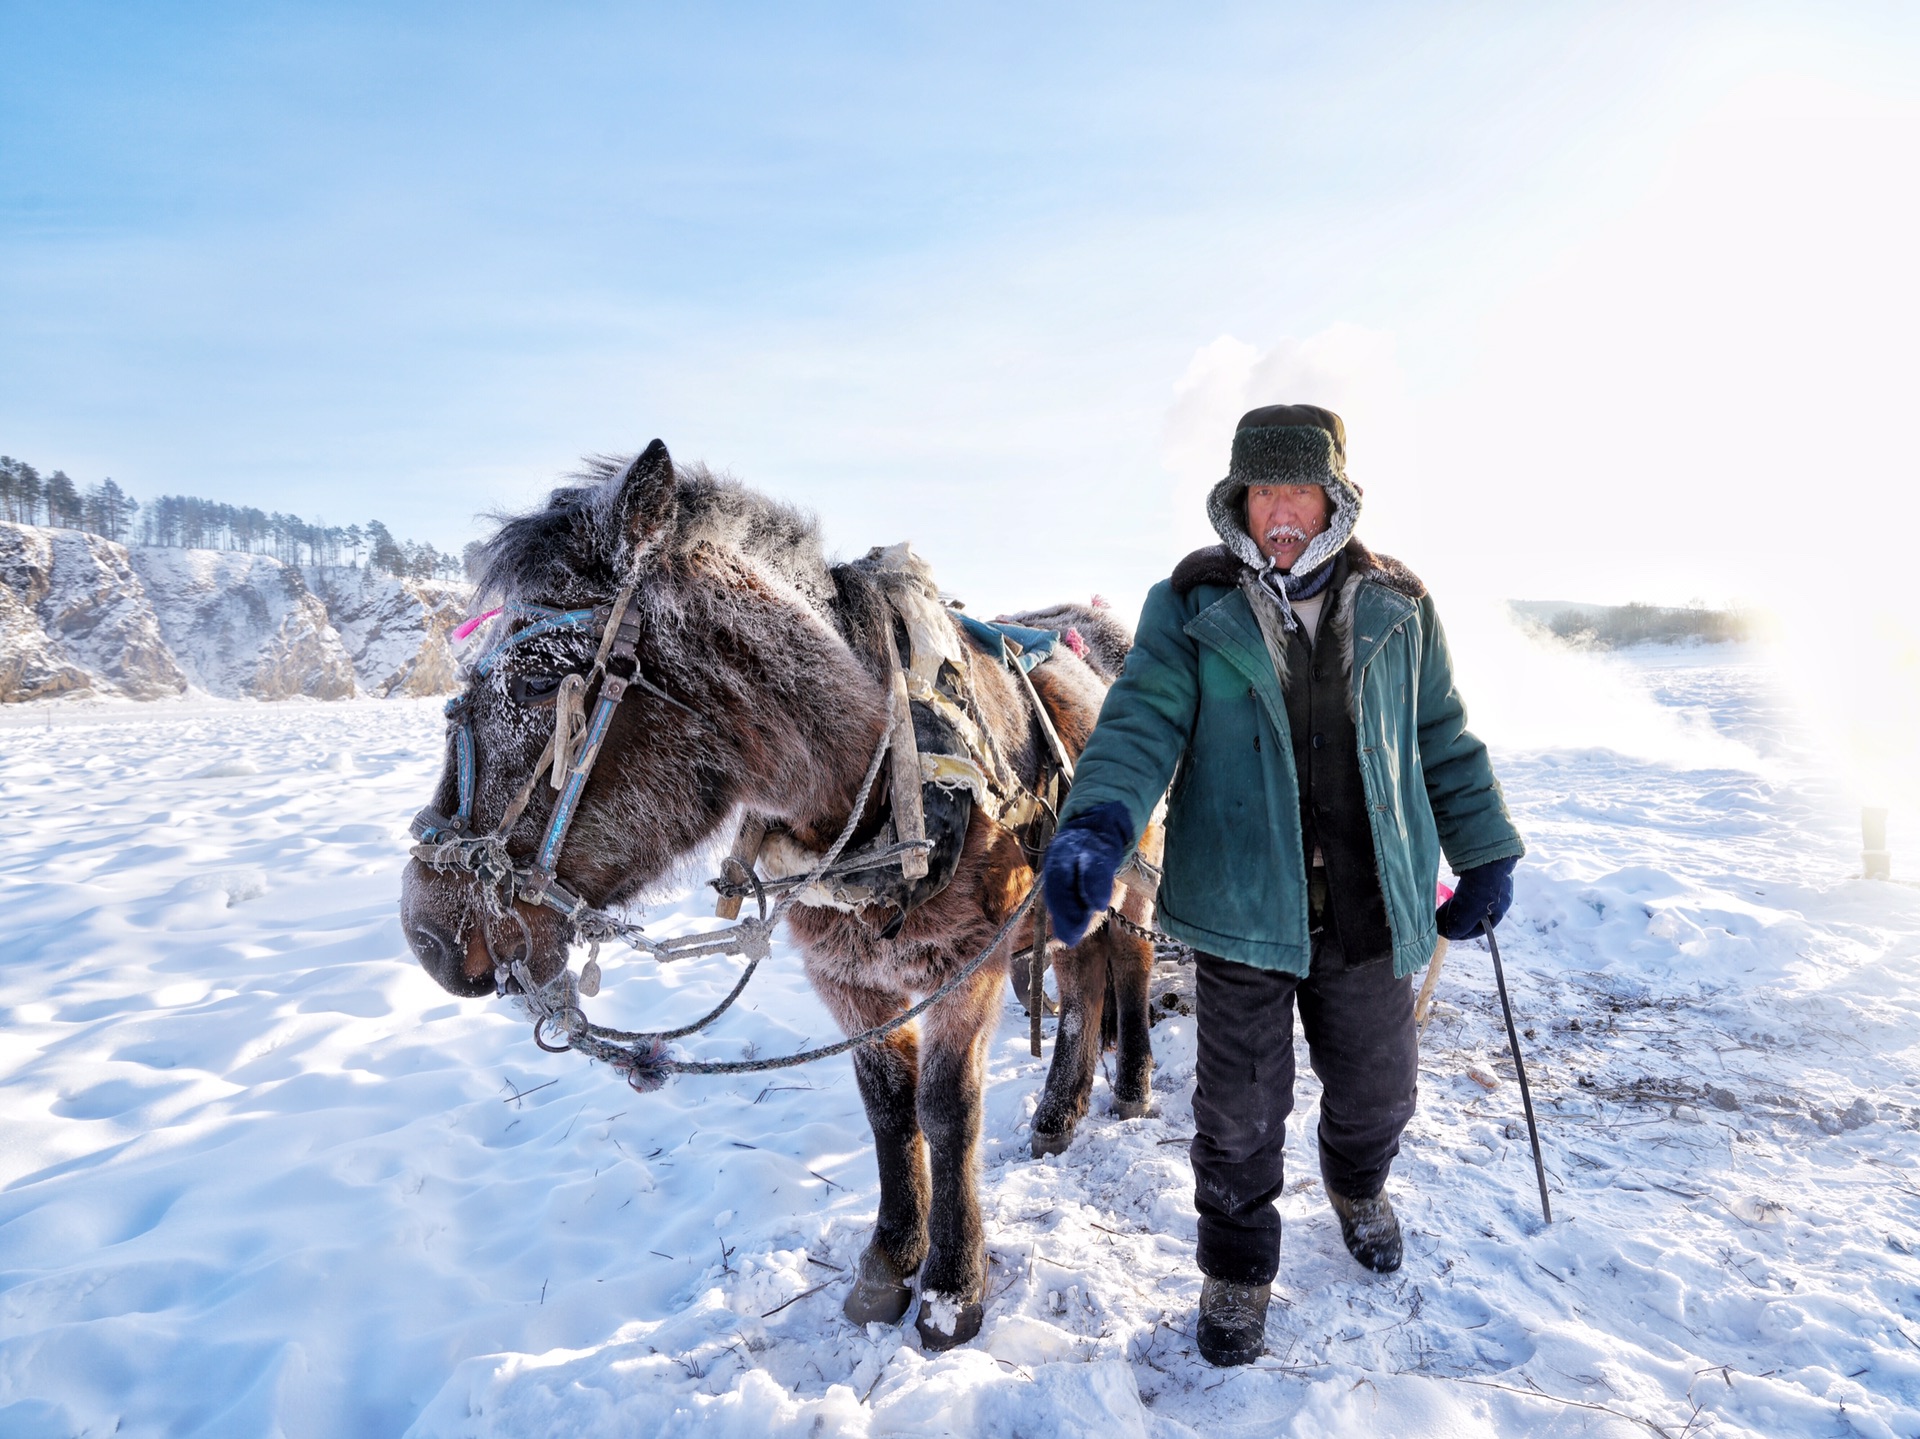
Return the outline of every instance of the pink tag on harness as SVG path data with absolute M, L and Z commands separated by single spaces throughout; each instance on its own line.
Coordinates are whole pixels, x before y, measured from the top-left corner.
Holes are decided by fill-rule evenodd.
M 1453 898 L 1455 891 L 1444 883 L 1437 883 L 1438 903 L 1444 903 Z
M 502 613 L 502 607 L 497 607 L 469 619 L 454 631 L 452 638 L 455 643 L 463 642 L 467 638 L 481 625 L 490 619 Z

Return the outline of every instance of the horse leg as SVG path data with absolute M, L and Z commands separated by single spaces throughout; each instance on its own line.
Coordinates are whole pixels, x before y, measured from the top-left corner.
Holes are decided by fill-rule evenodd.
M 912 1303 L 912 1281 L 928 1249 L 927 1220 L 930 1193 L 926 1149 L 917 1114 L 919 1064 L 917 1040 L 910 1026 L 881 1041 L 852 1051 L 854 1071 L 874 1139 L 880 1186 L 880 1201 L 874 1234 L 860 1256 L 855 1283 L 842 1308 L 847 1318 L 855 1324 L 898 1324 Z M 822 987 L 823 996 L 846 1032 L 855 1033 L 885 1021 L 905 1008 L 899 997 L 837 985 Z
M 1108 946 L 1108 972 L 1114 997 L 1117 1056 L 1113 1085 L 1116 1116 L 1131 1119 L 1146 1116 L 1151 1102 L 1151 1075 L 1153 1067 L 1150 1033 L 1150 986 L 1155 953 L 1150 942 L 1109 923 L 1102 932 Z
M 1032 1153 L 1035 1158 L 1063 1152 L 1070 1144 L 1079 1119 L 1085 1115 L 1101 1044 L 1102 1021 L 1108 978 L 1108 954 L 1104 928 L 1054 957 L 1061 1001 L 1053 1057 L 1031 1126 Z
M 997 1015 L 998 967 L 989 967 L 923 1017 L 919 1121 L 929 1145 L 934 1199 L 928 1220 L 931 1244 L 921 1282 L 922 1304 L 916 1323 L 925 1350 L 940 1352 L 971 1340 L 981 1328 L 986 1274 L 984 1231 L 977 1188 L 977 1161 L 981 1128 L 986 1044 Z
M 1066 1150 L 1079 1120 L 1087 1112 L 1094 1073 L 1103 1044 L 1103 1032 L 1112 1028 L 1119 1049 L 1114 1080 L 1115 1113 L 1122 1118 L 1144 1117 L 1151 1102 L 1151 1055 L 1149 993 L 1153 955 L 1148 943 L 1108 923 L 1055 961 L 1061 993 L 1061 1010 L 1053 1058 L 1032 1126 L 1032 1152 L 1036 1158 Z M 1105 1013 L 1110 990 L 1115 1014 Z

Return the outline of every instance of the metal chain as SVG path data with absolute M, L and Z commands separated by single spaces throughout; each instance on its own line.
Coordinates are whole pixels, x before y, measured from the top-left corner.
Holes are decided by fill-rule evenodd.
M 691 1024 L 670 1031 L 628 1032 L 595 1025 L 579 1005 L 579 980 L 565 967 L 544 985 L 534 985 L 523 963 L 512 965 L 512 974 L 521 986 L 520 1001 L 533 1021 L 536 1043 L 553 1053 L 573 1048 L 604 1058 L 595 1047 L 644 1046 L 656 1049 L 668 1040 L 691 1034 L 714 1023 L 737 1001 L 761 961 L 770 955 L 773 930 L 801 891 L 837 868 L 840 856 L 863 817 L 888 749 L 896 705 L 891 692 L 881 737 L 857 791 L 846 822 L 819 864 L 796 886 L 787 890 L 768 909 L 764 885 L 755 878 L 759 915 L 718 930 L 654 941 L 640 927 L 597 908 L 584 908 L 572 917 L 572 941 L 590 944 L 589 964 L 596 963 L 599 943 L 618 939 L 661 963 L 697 956 L 740 953 L 750 960 L 733 989 L 717 1007 Z M 553 1044 L 546 1038 L 557 1020 L 561 1022 Z
M 1117 908 L 1108 908 L 1106 915 L 1108 921 L 1137 937 L 1152 942 L 1167 941 L 1177 943 L 1183 943 L 1149 925 L 1142 925 L 1128 918 Z
M 535 1043 L 548 1052 L 577 1051 L 620 1068 L 637 1090 L 659 1089 L 671 1074 L 743 1074 L 792 1067 L 831 1057 L 884 1039 L 957 990 L 987 964 L 1037 900 L 1038 878 L 983 950 L 931 994 L 897 1016 L 838 1043 L 777 1058 L 726 1062 L 674 1060 L 664 1054 L 666 1043 L 706 1029 L 733 1006 L 771 949 L 773 930 L 801 893 L 827 877 L 881 867 L 927 841 L 896 844 L 842 860 L 842 853 L 860 824 L 887 754 L 897 714 L 897 691 L 889 689 L 885 724 L 842 829 L 810 874 L 767 882 L 747 868 L 745 885 L 723 879 L 711 882 L 721 894 L 755 895 L 759 914 L 721 929 L 654 940 L 641 927 L 564 892 L 549 873 L 539 877 L 514 861 L 504 838 L 551 761 L 556 780 L 580 742 L 569 704 L 557 705 L 555 730 L 503 824 L 486 836 L 455 835 L 413 848 L 416 858 L 437 869 L 461 869 L 475 876 L 489 918 L 513 918 L 526 942 L 525 957 L 495 967 L 502 982 L 509 975 L 519 984 L 518 1000 L 533 1022 Z M 532 932 L 516 908 L 523 880 L 537 879 L 531 898 L 563 913 L 569 924 L 569 943 L 589 944 L 590 991 L 596 991 L 599 944 L 618 939 L 660 963 L 691 957 L 739 953 L 749 960 L 732 989 L 717 1006 L 690 1024 L 666 1031 L 626 1032 L 594 1024 L 580 1007 L 581 982 L 567 966 L 544 985 L 534 984 L 526 960 L 532 956 Z M 1071 777 L 1071 765 L 1049 725 L 1030 678 L 1019 674 L 1064 772 Z M 1105 917 L 1135 935 L 1153 942 L 1167 937 L 1109 908 Z M 622 606 L 616 605 L 602 641 L 594 672 L 602 671 Z M 997 750 L 989 756 L 997 769 L 1003 765 Z M 769 908 L 768 889 L 781 891 Z
M 1190 948 L 1186 942 L 1153 927 L 1139 924 L 1129 919 L 1116 908 L 1108 908 L 1103 918 L 1136 936 L 1156 945 L 1164 943 Z M 1023 960 L 1030 960 L 1034 951 L 1030 946 L 1014 952 L 1010 959 L 1016 964 Z
M 656 1039 L 643 1048 L 610 1044 L 583 1035 L 573 1039 L 571 1047 L 623 1070 L 634 1089 L 647 1093 L 662 1087 L 669 1076 L 675 1074 L 725 1075 L 764 1072 L 818 1061 L 879 1041 L 914 1020 L 966 983 L 991 959 L 1035 902 L 1038 885 L 1034 886 L 1004 922 L 985 948 L 926 998 L 891 1019 L 837 1043 L 776 1058 L 729 1061 L 683 1061 L 664 1056 L 664 1039 Z

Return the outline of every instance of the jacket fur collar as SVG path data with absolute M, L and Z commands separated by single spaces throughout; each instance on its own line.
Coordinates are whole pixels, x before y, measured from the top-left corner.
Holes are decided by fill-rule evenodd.
M 1417 575 L 1396 559 L 1372 552 L 1358 538 L 1351 538 L 1344 547 L 1350 566 L 1349 586 L 1358 581 L 1377 583 L 1412 600 L 1423 598 L 1428 591 Z M 1176 565 L 1171 578 L 1174 591 L 1183 597 L 1201 584 L 1213 584 L 1228 588 L 1237 587 L 1241 574 L 1249 568 L 1220 543 L 1190 553 Z
M 1328 636 L 1339 645 L 1343 672 L 1352 675 L 1354 655 L 1352 616 L 1362 584 L 1374 583 L 1416 602 L 1427 594 L 1425 585 L 1410 569 L 1391 557 L 1374 553 L 1356 539 L 1349 539 L 1343 550 L 1349 573 L 1332 596 L 1333 608 Z M 1283 689 L 1289 679 L 1289 661 L 1284 639 L 1278 632 L 1277 611 L 1271 619 L 1263 612 L 1271 601 L 1256 584 L 1254 570 L 1220 544 L 1190 553 L 1176 567 L 1171 578 L 1175 592 L 1183 597 L 1203 583 L 1245 590 Z

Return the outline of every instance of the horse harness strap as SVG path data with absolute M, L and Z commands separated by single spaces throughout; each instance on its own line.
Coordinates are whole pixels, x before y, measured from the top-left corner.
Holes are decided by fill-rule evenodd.
M 967 981 L 1004 944 L 1017 922 L 1035 905 L 1036 885 L 1004 920 L 991 942 L 934 992 L 891 1020 L 833 1045 L 773 1060 L 709 1063 L 670 1060 L 664 1043 L 707 1027 L 732 1005 L 771 948 L 772 931 L 785 909 L 832 876 L 891 866 L 924 872 L 928 839 L 903 834 L 871 851 L 840 858 L 863 817 L 876 780 L 903 727 L 911 735 L 910 704 L 932 708 L 960 741 L 965 754 L 917 752 L 914 770 L 924 786 L 965 790 L 991 820 L 1015 828 L 1046 825 L 1072 778 L 1072 762 L 1014 646 L 1012 661 L 1053 759 L 1036 794 L 1007 771 L 983 725 L 935 682 L 943 655 L 934 658 L 932 673 L 916 652 L 896 663 L 885 725 L 845 824 L 829 849 L 804 877 L 765 885 L 736 849 L 735 861 L 758 900 L 759 915 L 715 932 L 652 940 L 636 925 L 594 908 L 557 881 L 558 866 L 579 802 L 622 699 L 635 687 L 686 711 L 686 706 L 646 679 L 639 664 L 640 612 L 632 581 L 604 608 L 565 610 L 522 603 L 505 607 L 533 621 L 491 648 L 472 668 L 475 679 L 487 676 L 505 652 L 535 635 L 602 622 L 601 640 L 590 672 L 566 676 L 556 697 L 554 729 L 532 771 L 490 833 L 471 834 L 478 779 L 469 689 L 445 706 L 455 753 L 457 804 L 452 817 L 424 807 L 413 820 L 411 856 L 435 870 L 465 869 L 479 881 L 490 912 L 514 918 L 531 944 L 531 934 L 514 905 L 522 900 L 554 910 L 568 922 L 572 938 L 590 943 L 593 954 L 578 979 L 567 968 L 545 985 L 534 984 L 525 959 L 494 963 L 496 988 L 503 994 L 511 977 L 534 1021 L 536 1043 L 553 1052 L 576 1049 L 622 1068 L 637 1089 L 656 1088 L 671 1073 L 734 1073 L 788 1067 L 872 1043 L 912 1020 Z M 661 961 L 707 954 L 745 954 L 750 963 L 719 1006 L 691 1024 L 666 1032 L 629 1033 L 592 1024 L 577 1003 L 598 989 L 597 945 L 607 938 L 619 938 Z M 544 773 L 559 793 L 531 865 L 514 862 L 506 844 Z M 911 641 L 930 631 L 926 616 L 903 614 Z M 597 680 L 600 687 L 591 720 L 584 716 L 585 699 Z M 767 889 L 785 889 L 769 910 Z M 896 773 L 895 790 L 910 782 L 910 773 Z M 545 1032 L 556 1025 L 559 1043 L 548 1043 Z
M 1020 658 L 1024 651 L 1009 635 L 999 657 L 1014 674 L 1042 737 L 1044 758 L 1034 789 L 1008 768 L 978 710 L 971 664 L 980 650 L 939 600 L 915 583 L 887 587 L 881 640 L 894 716 L 883 737 L 891 762 L 885 809 L 861 827 L 862 841 L 832 874 L 800 884 L 795 876 L 815 868 L 816 853 L 799 845 L 783 827 L 752 814 L 745 817 L 722 877 L 711 882 L 720 896 L 715 915 L 732 919 L 742 898 L 759 886 L 791 895 L 798 903 L 852 912 L 893 911 L 880 936 L 893 939 L 909 913 L 941 892 L 956 870 L 969 809 L 1018 835 L 1029 856 L 1038 857 L 1072 776 L 1072 762 Z M 924 726 L 926 743 L 915 737 L 916 714 Z
M 589 674 L 567 676 L 557 697 L 555 730 L 528 779 L 489 835 L 470 835 L 477 782 L 470 690 L 454 697 L 446 707 L 455 750 L 458 797 L 456 813 L 449 818 L 428 807 L 413 821 L 413 857 L 435 868 L 459 867 L 473 871 L 498 896 L 500 909 L 509 909 L 516 898 L 551 908 L 569 920 L 578 920 L 589 907 L 556 879 L 559 860 L 578 805 L 616 711 L 628 690 L 636 686 L 678 705 L 641 674 L 637 654 L 641 622 L 633 584 L 626 585 L 607 609 L 561 610 L 523 605 L 512 607 L 536 620 L 489 651 L 473 667 L 476 678 L 488 675 L 506 650 L 532 637 L 561 628 L 583 626 L 605 614 L 601 642 Z M 551 762 L 551 783 L 560 792 L 531 865 L 515 864 L 506 853 L 506 841 Z M 591 721 L 585 721 L 579 709 L 596 679 L 601 685 Z
M 938 787 L 970 789 L 976 805 L 990 818 L 1012 829 L 1023 828 L 1057 805 L 1057 798 L 1048 793 L 1053 787 L 1051 773 L 1042 775 L 1039 792 L 1027 788 L 999 762 L 988 735 L 967 710 L 912 669 L 904 669 L 908 696 L 913 702 L 925 705 L 946 721 L 961 741 L 964 754 L 920 752 L 921 781 Z M 1033 705 L 1040 727 L 1053 746 L 1059 744 L 1057 735 L 1026 671 L 1016 663 L 1008 665 L 1019 677 Z M 1070 758 L 1062 765 L 1056 752 L 1056 765 L 1069 781 L 1072 771 Z
M 691 714 L 689 708 L 644 677 L 639 664 L 640 613 L 631 582 L 608 608 L 565 611 L 523 603 L 504 608 L 535 620 L 491 649 L 472 667 L 476 679 L 487 675 L 505 651 L 537 634 L 602 620 L 601 642 L 589 673 L 567 675 L 556 698 L 555 728 L 530 774 L 490 833 L 470 834 L 478 783 L 469 689 L 446 706 L 455 751 L 457 806 L 451 818 L 428 806 L 413 820 L 411 856 L 434 870 L 466 870 L 479 881 L 489 913 L 514 919 L 531 947 L 531 933 L 515 905 L 521 900 L 551 908 L 568 921 L 571 939 L 590 944 L 590 958 L 577 979 L 567 967 L 543 986 L 532 979 L 525 958 L 495 962 L 495 990 L 505 994 L 511 978 L 534 1022 L 536 1044 L 554 1053 L 582 1046 L 638 1045 L 637 1053 L 708 1026 L 732 1005 L 771 948 L 772 931 L 794 895 L 783 895 L 769 910 L 764 889 L 755 881 L 760 914 L 716 932 L 651 939 L 641 927 L 596 908 L 557 881 L 558 864 L 583 791 L 623 697 L 635 687 Z M 714 1010 L 688 1026 L 660 1033 L 633 1034 L 592 1024 L 578 1007 L 578 998 L 598 992 L 598 947 L 606 939 L 620 939 L 661 962 L 703 955 L 744 954 L 750 961 L 733 989 Z M 506 843 L 551 762 L 551 785 L 560 792 L 531 866 L 514 862 Z M 864 774 L 849 819 L 807 882 L 842 869 L 841 855 L 859 822 L 886 754 L 896 706 L 889 697 L 888 724 Z M 585 697 L 597 679 L 600 689 L 591 721 L 583 716 Z M 887 858 L 898 860 L 916 846 L 895 845 Z M 557 1023 L 561 1042 L 549 1043 L 545 1032 Z

